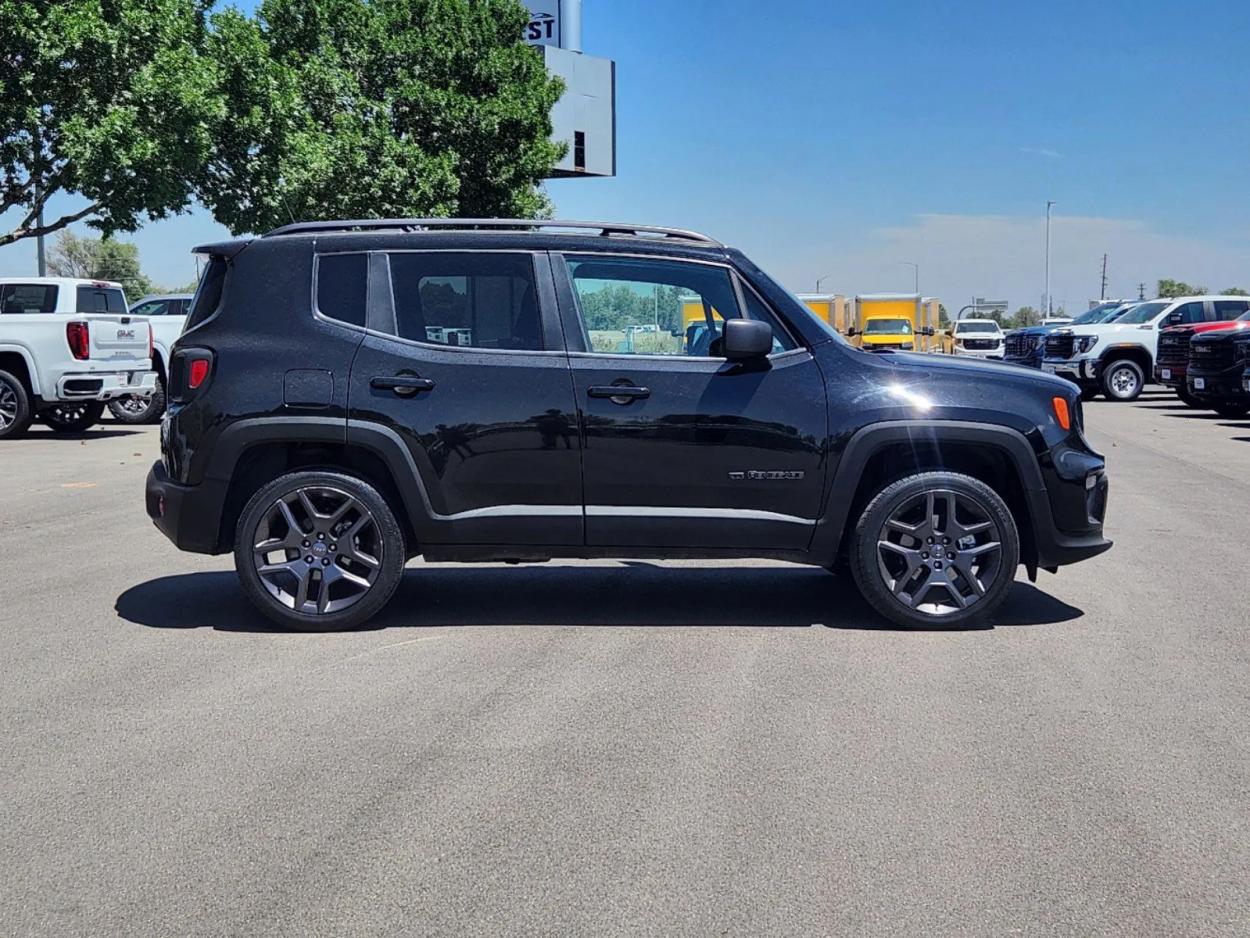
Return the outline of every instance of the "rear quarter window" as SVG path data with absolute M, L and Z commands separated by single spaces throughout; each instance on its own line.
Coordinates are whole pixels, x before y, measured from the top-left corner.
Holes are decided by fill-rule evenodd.
M 227 261 L 223 257 L 212 256 L 202 274 L 195 294 L 192 300 L 190 312 L 183 331 L 187 331 L 208 319 L 218 308 L 221 302 L 228 271 Z

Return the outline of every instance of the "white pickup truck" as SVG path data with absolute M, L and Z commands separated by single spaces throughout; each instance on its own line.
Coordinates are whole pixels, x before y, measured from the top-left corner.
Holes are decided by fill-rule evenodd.
M 155 392 L 149 396 L 129 395 L 110 401 L 109 410 L 117 421 L 129 424 L 159 423 L 166 406 L 165 388 L 172 346 L 183 330 L 194 296 L 190 294 L 154 294 L 139 299 L 130 306 L 131 315 L 149 319 L 153 334 L 152 365 L 157 374 Z
M 22 435 L 36 416 L 57 432 L 80 432 L 98 421 L 108 400 L 128 395 L 150 396 L 156 388 L 156 374 L 152 368 L 152 331 L 148 320 L 129 315 L 120 283 L 66 278 L 0 278 L 0 441 Z

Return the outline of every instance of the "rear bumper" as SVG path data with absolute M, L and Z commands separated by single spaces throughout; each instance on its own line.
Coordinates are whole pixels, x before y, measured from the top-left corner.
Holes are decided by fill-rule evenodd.
M 182 551 L 213 554 L 224 552 L 218 545 L 222 515 L 227 493 L 227 484 L 216 480 L 207 480 L 196 486 L 181 485 L 170 480 L 162 463 L 158 461 L 149 472 L 146 482 L 145 499 L 147 513 L 159 530 Z
M 133 371 L 108 373 L 72 373 L 63 375 L 58 381 L 56 387 L 56 399 L 62 401 L 106 401 L 130 395 L 149 397 L 155 392 L 157 377 L 156 371 Z

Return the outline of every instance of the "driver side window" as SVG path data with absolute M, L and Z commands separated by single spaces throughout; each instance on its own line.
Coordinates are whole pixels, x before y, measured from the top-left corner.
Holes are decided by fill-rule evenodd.
M 695 357 L 721 357 L 719 346 L 725 320 L 743 317 L 730 271 L 722 266 L 674 261 L 609 257 L 566 257 L 587 351 L 604 354 L 665 355 Z M 746 317 L 767 322 L 773 329 L 775 353 L 796 347 L 793 341 L 749 288 L 743 287 L 747 305 Z

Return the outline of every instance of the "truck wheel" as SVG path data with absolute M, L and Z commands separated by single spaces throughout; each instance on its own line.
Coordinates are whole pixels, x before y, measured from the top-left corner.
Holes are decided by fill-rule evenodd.
M 852 573 L 861 593 L 877 611 L 906 628 L 956 628 L 989 618 L 1008 596 L 1019 561 L 1019 538 L 1015 522 L 1006 504 L 990 487 L 973 477 L 938 470 L 916 474 L 889 485 L 871 500 L 856 525 L 849 551 Z
M 158 376 L 153 394 L 146 399 L 137 395 L 129 395 L 110 401 L 108 407 L 114 419 L 121 423 L 133 425 L 155 423 L 159 422 L 165 411 L 165 396 L 163 383 Z
M 1222 417 L 1232 419 L 1240 419 L 1250 413 L 1250 404 L 1221 402 L 1223 403 L 1214 403 L 1209 406 L 1215 413 Z
M 79 433 L 88 429 L 99 421 L 106 405 L 102 402 L 87 401 L 72 403 L 58 404 L 41 411 L 38 417 L 56 433 Z
M 357 478 L 340 473 L 306 471 L 287 474 L 261 488 L 246 505 L 237 525 L 234 552 L 236 568 L 247 598 L 264 615 L 290 630 L 320 632 L 355 628 L 367 622 L 386 605 L 399 585 L 406 559 L 403 534 L 387 502 L 371 485 Z
M 29 427 L 34 416 L 30 403 L 29 396 L 24 385 L 17 377 L 6 371 L 0 371 L 0 439 L 14 439 L 23 435 Z
M 1100 393 L 1100 389 L 1096 386 L 1082 386 L 1080 392 L 1080 399 L 1084 402 L 1095 400 Z
M 1109 400 L 1126 402 L 1135 400 L 1140 394 L 1144 385 L 1144 373 L 1138 364 L 1128 358 L 1110 362 L 1103 370 L 1102 379 L 1102 389 Z

